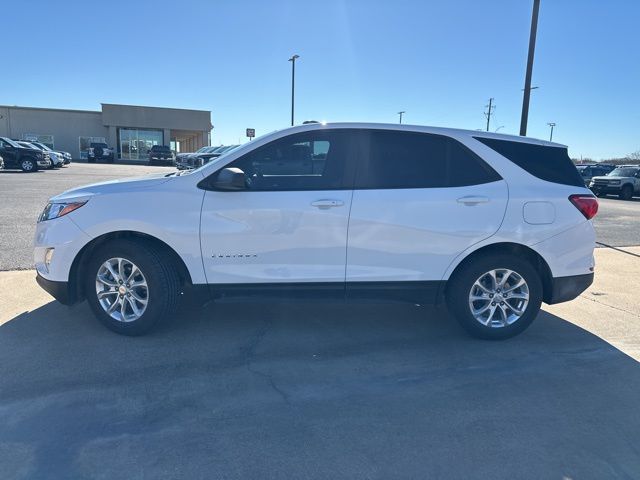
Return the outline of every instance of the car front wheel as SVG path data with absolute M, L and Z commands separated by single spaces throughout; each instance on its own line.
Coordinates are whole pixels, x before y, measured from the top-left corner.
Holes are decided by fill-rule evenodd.
M 449 309 L 464 329 L 474 337 L 485 339 L 504 339 L 512 337 L 524 331 L 538 315 L 542 300 L 542 284 L 539 274 L 533 266 L 525 260 L 514 256 L 504 255 L 491 255 L 475 259 L 460 268 L 454 275 L 447 289 L 447 301 Z
M 21 168 L 23 172 L 32 172 L 36 170 L 37 168 L 35 161 L 31 159 L 23 159 L 21 163 Z
M 630 185 L 624 185 L 619 196 L 621 199 L 626 200 L 631 200 L 633 196 L 633 187 Z
M 96 317 L 108 328 L 116 333 L 134 336 L 146 333 L 164 318 L 169 317 L 176 310 L 180 287 L 178 274 L 173 266 L 164 261 L 161 252 L 150 244 L 121 239 L 107 244 L 94 253 L 87 267 L 84 287 L 87 299 Z

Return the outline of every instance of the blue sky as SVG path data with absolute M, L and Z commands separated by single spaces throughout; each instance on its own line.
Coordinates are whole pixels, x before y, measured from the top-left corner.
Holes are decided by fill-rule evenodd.
M 405 123 L 477 129 L 486 126 L 483 111 L 489 97 L 496 98 L 491 130 L 518 134 L 532 0 L 436 1 L 373 0 L 271 1 L 81 1 L 37 2 L 24 0 L 3 6 L 4 63 L 0 80 L 0 104 L 87 109 L 98 109 L 101 102 L 212 110 L 212 144 L 239 142 L 246 127 L 255 127 L 258 135 L 290 125 L 290 54 L 301 55 L 296 67 L 296 120 L 397 122 L 397 111 L 406 110 Z M 569 145 L 571 155 L 598 158 L 621 156 L 640 149 L 640 69 L 637 24 L 640 13 L 640 2 L 632 0 L 541 0 L 533 86 L 528 135 L 548 139 L 548 122 L 557 122 L 553 140 Z M 40 19 L 42 28 L 32 28 Z

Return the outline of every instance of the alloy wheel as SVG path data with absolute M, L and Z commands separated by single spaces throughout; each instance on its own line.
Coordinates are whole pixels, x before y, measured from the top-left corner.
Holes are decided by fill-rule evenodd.
M 479 277 L 472 286 L 469 295 L 469 307 L 474 318 L 484 326 L 492 328 L 500 328 L 508 326 L 519 320 L 525 313 L 530 297 L 528 285 L 522 276 L 513 270 L 502 268 L 488 271 Z
M 149 299 L 149 290 L 146 278 L 140 269 L 130 260 L 119 257 L 107 259 L 97 271 L 95 286 L 99 304 L 110 317 L 120 322 L 131 322 L 140 318 L 146 309 Z

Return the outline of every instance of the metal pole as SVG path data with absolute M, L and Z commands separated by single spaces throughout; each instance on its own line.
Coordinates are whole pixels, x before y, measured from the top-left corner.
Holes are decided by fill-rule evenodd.
M 487 132 L 489 131 L 491 112 L 492 108 L 492 104 L 493 98 L 490 98 L 489 101 L 488 109 L 487 114 L 487 121 L 486 130 Z
M 556 124 L 557 123 L 551 122 L 546 124 L 549 126 L 550 126 L 550 140 L 548 141 L 552 141 L 553 137 L 553 131 Z
M 402 124 L 402 118 L 404 113 L 407 113 L 404 111 L 400 111 L 399 113 L 398 111 L 399 117 L 399 124 Z
M 295 91 L 295 63 L 297 58 L 298 60 L 299 55 L 295 54 L 288 60 L 292 62 L 292 73 L 291 96 L 291 126 L 295 125 L 294 124 L 294 113 Z
M 532 15 L 527 64 L 525 80 L 525 85 L 523 97 L 523 101 L 520 131 L 520 136 L 526 136 L 527 128 L 529 106 L 531 86 L 531 81 L 533 64 L 536 38 L 540 0 L 534 0 Z

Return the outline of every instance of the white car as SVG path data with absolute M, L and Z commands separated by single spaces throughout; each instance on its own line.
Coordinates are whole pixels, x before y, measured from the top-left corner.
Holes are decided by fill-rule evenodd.
M 106 182 L 70 190 L 51 199 L 39 219 L 35 239 L 35 262 L 39 284 L 65 305 L 87 299 L 96 316 L 110 329 L 129 336 L 145 333 L 162 317 L 175 317 L 181 290 L 201 288 L 216 298 L 305 298 L 309 296 L 402 301 L 423 304 L 446 303 L 463 328 L 480 338 L 506 338 L 522 332 L 535 318 L 542 302 L 557 303 L 575 298 L 593 282 L 595 234 L 591 220 L 599 206 L 573 165 L 564 146 L 540 140 L 482 132 L 417 126 L 346 123 L 304 125 L 268 134 L 231 151 L 194 171 Z

